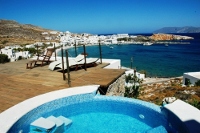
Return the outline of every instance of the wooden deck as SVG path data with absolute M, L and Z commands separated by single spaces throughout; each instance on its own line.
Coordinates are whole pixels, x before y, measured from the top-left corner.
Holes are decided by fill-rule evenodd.
M 26 64 L 29 60 L 20 60 L 22 61 L 12 62 L 13 63 L 0 64 L 0 113 L 14 105 L 27 99 L 41 94 L 56 90 L 67 88 L 69 87 L 68 82 L 67 80 L 63 80 L 63 76 L 61 72 L 48 70 L 48 66 L 47 65 L 42 67 L 36 67 L 32 69 L 26 69 Z M 99 85 L 103 88 L 106 88 L 120 76 L 126 71 L 122 69 L 102 69 L 106 64 L 100 64 L 95 67 L 88 68 L 86 72 L 83 68 L 77 71 L 72 71 L 70 72 L 71 80 L 71 87 L 87 85 Z M 65 75 L 66 75 L 67 78 L 67 72 Z

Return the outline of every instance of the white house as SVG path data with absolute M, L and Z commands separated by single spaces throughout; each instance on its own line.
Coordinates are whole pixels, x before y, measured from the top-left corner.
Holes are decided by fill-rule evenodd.
M 39 46 L 43 46 L 43 43 L 41 42 L 37 42 L 33 44 L 36 46 L 38 45 Z
M 22 51 L 14 53 L 15 54 L 15 58 L 16 60 L 19 59 L 20 55 L 22 58 L 26 58 L 26 59 L 31 57 L 31 54 L 30 56 L 29 51 Z
M 0 52 L 0 54 L 4 54 L 8 56 L 8 58 L 11 58 L 15 56 L 14 53 L 13 49 L 12 48 L 4 47 L 6 48 L 2 48 Z
M 187 72 L 189 73 L 184 73 L 183 76 L 183 84 L 185 85 L 189 85 L 189 83 L 193 84 L 194 86 L 196 81 L 197 82 L 199 79 L 200 81 L 200 72 Z
M 127 34 L 117 34 L 118 39 L 119 38 L 123 38 L 127 37 L 128 39 L 129 35 Z
M 30 44 L 28 45 L 24 46 L 27 48 L 35 48 L 35 44 Z
M 94 36 L 88 36 L 88 43 L 93 44 L 97 44 L 99 40 L 99 39 L 97 35 L 92 35 Z
M 102 35 L 100 35 L 99 38 L 99 40 L 105 40 L 106 38 L 106 36 Z
M 117 44 L 118 42 L 116 38 L 114 39 L 107 39 L 104 41 L 108 43 L 106 44 Z
M 136 76 L 140 79 L 144 80 L 145 78 L 145 74 L 142 74 L 138 72 L 136 72 Z M 129 70 L 125 72 L 126 76 L 128 76 L 130 74 L 134 74 L 134 70 Z
M 47 36 L 43 38 L 46 40 L 51 40 L 53 38 L 49 36 Z
M 58 32 L 56 31 L 50 31 L 50 34 L 56 35 Z
M 44 33 L 40 33 L 43 35 L 48 35 L 48 32 L 42 32 Z
M 8 47 L 10 48 L 7 47 L 5 48 L 4 48 L 0 50 L 0 54 L 4 54 L 7 55 L 11 62 L 15 61 L 19 59 L 19 55 L 20 56 L 23 58 L 30 58 L 30 56 L 29 51 L 25 51 L 21 52 L 22 51 L 18 52 L 15 52 L 13 49 L 13 48 Z

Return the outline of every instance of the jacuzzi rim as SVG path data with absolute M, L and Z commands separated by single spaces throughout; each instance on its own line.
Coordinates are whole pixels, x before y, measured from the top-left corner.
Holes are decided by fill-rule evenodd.
M 8 132 L 11 127 L 22 117 L 29 112 L 34 109 L 41 105 L 55 100 L 58 99 L 75 95 L 82 94 L 86 94 L 93 93 L 94 95 L 95 96 L 98 89 L 100 85 L 90 85 L 86 86 L 83 86 L 68 88 L 63 89 L 50 92 L 33 97 L 15 105 L 1 113 L 0 116 L 0 128 L 1 126 L 0 132 Z
M 0 114 L 0 125 L 1 127 L 0 132 L 7 132 L 11 129 L 13 125 L 25 115 L 29 112 L 42 105 L 46 103 L 54 101 L 60 99 L 76 95 L 92 94 L 91 97 L 96 98 L 102 98 L 102 96 L 97 95 L 97 91 L 99 87 L 99 85 L 90 85 L 86 86 L 82 86 L 78 87 L 67 88 L 60 90 L 50 92 L 36 96 L 32 98 L 26 100 L 12 107 L 5 111 Z M 144 107 L 154 110 L 156 112 L 161 113 L 161 110 L 159 106 L 148 102 L 136 99 L 122 97 L 116 96 L 104 96 L 103 100 L 108 100 L 122 102 L 130 103 L 139 104 Z

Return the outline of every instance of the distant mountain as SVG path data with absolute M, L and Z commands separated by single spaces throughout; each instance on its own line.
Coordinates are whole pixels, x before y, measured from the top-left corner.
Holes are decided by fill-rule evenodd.
M 45 29 L 40 27 L 29 24 L 21 24 L 15 21 L 11 20 L 1 20 L 0 18 L 0 44 L 6 41 L 8 45 L 9 44 L 18 44 L 35 43 L 33 42 L 44 40 L 44 38 L 41 33 L 44 32 L 49 32 L 53 30 L 51 30 Z
M 184 27 L 165 27 L 155 31 L 152 33 L 200 33 L 200 27 L 196 27 L 186 26 Z

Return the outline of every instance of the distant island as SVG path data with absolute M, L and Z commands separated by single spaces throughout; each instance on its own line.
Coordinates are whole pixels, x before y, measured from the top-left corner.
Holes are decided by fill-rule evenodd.
M 200 27 L 184 26 L 186 27 L 165 27 L 157 30 L 152 33 L 200 33 Z

